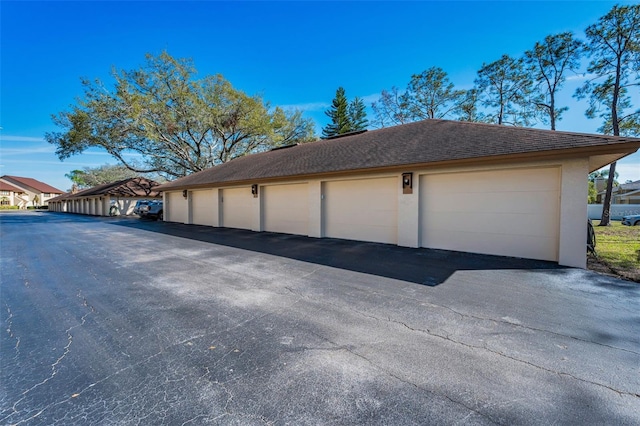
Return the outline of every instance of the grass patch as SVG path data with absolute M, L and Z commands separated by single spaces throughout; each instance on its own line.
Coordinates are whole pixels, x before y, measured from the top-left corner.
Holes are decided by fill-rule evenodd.
M 596 235 L 596 250 L 598 261 L 605 264 L 613 272 L 621 277 L 635 281 L 640 283 L 640 226 L 624 226 L 618 221 L 610 221 L 611 225 L 604 227 L 597 226 L 598 222 L 594 222 L 594 227 Z

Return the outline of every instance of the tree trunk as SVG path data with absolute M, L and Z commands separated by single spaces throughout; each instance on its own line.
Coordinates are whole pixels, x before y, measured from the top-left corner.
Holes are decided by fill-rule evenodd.
M 605 197 L 603 204 L 603 209 L 601 218 L 599 226 L 610 226 L 610 213 L 612 193 L 613 183 L 615 175 L 616 162 L 612 162 L 610 166 Z
M 617 110 L 617 106 L 620 90 L 620 84 L 622 68 L 621 61 L 621 55 L 617 54 L 617 59 L 615 80 L 612 99 L 611 110 L 612 128 L 614 136 L 619 136 L 619 126 Z M 612 162 L 610 166 L 606 192 L 603 207 L 603 212 L 599 226 L 608 226 L 610 223 L 610 212 L 612 195 L 613 183 L 615 175 L 616 162 Z
M 551 130 L 556 130 L 556 126 L 555 107 L 555 99 L 554 94 L 552 91 L 550 94 L 550 118 Z

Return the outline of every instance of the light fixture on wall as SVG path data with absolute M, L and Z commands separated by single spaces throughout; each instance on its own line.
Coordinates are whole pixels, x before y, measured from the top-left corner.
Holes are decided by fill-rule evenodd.
M 187 190 L 183 190 L 182 194 L 185 199 L 188 197 L 188 192 Z
M 409 172 L 402 174 L 402 182 L 403 194 L 412 194 L 412 181 L 413 181 L 412 177 L 413 173 Z
M 257 198 L 258 196 L 258 186 L 257 184 L 253 184 L 251 187 L 251 192 L 254 198 Z

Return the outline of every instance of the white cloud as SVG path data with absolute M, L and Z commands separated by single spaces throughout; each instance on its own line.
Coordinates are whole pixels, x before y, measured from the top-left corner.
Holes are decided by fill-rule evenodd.
M 285 110 L 294 109 L 305 111 L 314 111 L 323 110 L 329 107 L 330 104 L 323 102 L 312 102 L 310 103 L 293 104 L 287 105 L 279 105 L 279 107 Z
M 596 75 L 594 74 L 583 73 L 581 74 L 577 74 L 566 77 L 566 81 L 582 81 L 596 77 Z
M 0 149 L 0 155 L 4 156 L 11 155 L 26 155 L 39 154 L 43 153 L 46 154 L 55 153 L 55 147 L 51 146 L 41 146 L 39 147 L 34 147 L 28 148 L 30 147 L 20 148 L 4 148 Z
M 328 109 L 331 105 L 331 103 L 323 102 L 308 102 L 310 103 L 305 103 L 285 105 L 279 105 L 279 107 L 286 110 L 291 109 L 296 109 L 304 111 L 322 111 Z M 360 97 L 366 106 L 370 106 L 370 104 L 378 100 L 380 96 L 379 92 L 374 94 L 372 94 Z
M 40 142 L 38 143 L 46 142 L 43 138 L 39 137 L 31 137 L 12 135 L 1 135 L 0 133 L 0 141 L 5 142 L 3 141 L 10 142 Z

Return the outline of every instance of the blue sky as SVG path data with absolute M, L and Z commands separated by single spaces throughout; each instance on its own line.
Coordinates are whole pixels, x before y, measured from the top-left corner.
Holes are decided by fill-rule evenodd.
M 175 57 L 191 57 L 201 75 L 221 73 L 237 88 L 249 94 L 260 94 L 274 105 L 298 107 L 317 122 L 318 133 L 327 120 L 324 114 L 339 86 L 344 86 L 349 98 L 360 96 L 370 104 L 382 90 L 394 86 L 405 87 L 411 76 L 433 66 L 442 67 L 459 88 L 471 88 L 478 68 L 506 54 L 518 56 L 548 35 L 569 30 L 583 38 L 585 28 L 610 10 L 615 3 L 606 1 L 510 2 L 469 1 L 465 2 L 156 2 L 150 1 L 128 2 L 15 2 L 3 0 L 0 6 L 1 26 L 0 127 L 0 173 L 36 178 L 66 191 L 72 183 L 63 175 L 74 169 L 116 162 L 107 153 L 95 150 L 61 161 L 54 155 L 55 147 L 44 142 L 43 133 L 55 130 L 50 115 L 67 109 L 82 93 L 79 77 L 98 78 L 108 83 L 110 68 L 133 69 L 143 64 L 145 53 L 158 54 L 165 50 Z M 560 98 L 570 109 L 558 126 L 558 130 L 595 133 L 601 122 L 584 118 L 587 101 L 576 101 L 571 96 L 584 77 L 571 76 Z M 621 181 L 640 179 L 640 154 L 636 153 L 617 163 Z

